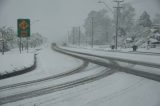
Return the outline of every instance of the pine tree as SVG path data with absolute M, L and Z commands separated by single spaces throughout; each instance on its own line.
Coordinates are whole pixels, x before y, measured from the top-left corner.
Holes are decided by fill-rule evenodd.
M 152 23 L 151 19 L 150 21 L 150 16 L 145 10 L 140 17 L 139 24 L 143 26 L 144 27 L 151 27 Z

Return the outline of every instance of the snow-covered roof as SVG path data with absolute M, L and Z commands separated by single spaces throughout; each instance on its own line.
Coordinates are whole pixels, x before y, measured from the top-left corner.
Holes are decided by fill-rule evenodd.
M 160 34 L 159 33 L 155 33 L 155 36 L 160 36 Z
M 129 37 L 125 39 L 128 41 L 132 41 L 132 39 L 133 38 Z
M 156 39 L 150 38 L 149 41 L 153 43 L 154 42 L 158 42 L 158 40 Z
M 158 29 L 150 29 L 151 32 L 154 32 Z

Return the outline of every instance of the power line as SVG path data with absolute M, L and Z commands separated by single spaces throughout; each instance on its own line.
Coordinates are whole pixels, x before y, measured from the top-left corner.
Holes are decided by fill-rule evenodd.
M 113 4 L 112 0 L 107 0 L 110 1 L 111 4 L 113 5 Z
M 103 3 L 105 6 L 106 7 L 113 13 L 111 14 L 114 14 L 113 10 L 103 1 L 98 1 L 98 3 Z

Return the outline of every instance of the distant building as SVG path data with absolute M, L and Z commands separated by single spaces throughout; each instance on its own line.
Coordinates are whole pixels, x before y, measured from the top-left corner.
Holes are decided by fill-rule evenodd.
M 150 30 L 154 33 L 160 33 L 160 25 L 158 24 L 154 24 L 153 26 L 152 24 L 152 29 Z

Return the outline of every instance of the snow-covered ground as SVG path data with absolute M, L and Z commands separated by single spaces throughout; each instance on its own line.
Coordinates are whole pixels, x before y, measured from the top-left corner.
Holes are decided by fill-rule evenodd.
M 0 80 L 0 86 L 4 86 L 6 85 L 18 83 L 23 82 L 30 81 L 47 77 L 55 75 L 61 73 L 69 71 L 75 69 L 84 63 L 81 60 L 73 58 L 72 57 L 61 54 L 52 50 L 51 51 L 50 45 L 46 45 L 42 47 L 37 49 L 37 48 L 35 49 L 40 50 L 36 52 L 36 50 L 30 50 L 30 52 L 39 54 L 37 56 L 37 67 L 34 71 L 21 75 L 14 77 L 9 78 L 2 80 Z M 29 58 L 27 55 L 26 56 L 26 58 Z
M 131 60 L 139 62 L 143 62 L 151 64 L 156 64 L 160 66 L 160 56 L 156 55 L 152 55 L 140 54 L 130 54 L 118 52 L 112 52 L 97 50 L 90 48 L 91 49 L 77 48 L 61 47 L 62 48 L 73 51 L 76 51 L 86 53 L 92 54 L 100 56 L 113 57 L 113 58 L 124 59 Z M 145 66 L 137 64 L 131 64 L 123 62 L 118 61 L 116 62 L 119 66 L 126 67 L 130 67 L 128 68 L 132 69 L 145 72 L 156 74 L 160 75 L 160 69 L 158 68 L 147 66 Z M 104 59 L 102 60 L 105 61 L 107 64 L 108 62 L 108 60 Z M 158 52 L 158 49 L 157 50 Z
M 79 47 L 75 48 L 71 47 L 73 48 L 67 47 L 60 47 L 62 48 L 75 51 L 86 53 L 94 54 L 100 56 L 114 57 L 115 58 L 124 59 L 136 61 L 145 62 L 151 63 L 160 64 L 160 56 L 150 55 L 150 56 L 143 54 L 145 55 L 141 54 L 131 54 L 116 52 L 110 52 L 98 50 L 92 49 L 77 48 Z
M 124 73 L 118 72 L 120 73 L 117 73 L 97 81 L 87 84 L 79 86 L 66 90 L 53 93 L 33 98 L 6 104 L 3 106 L 159 106 L 160 104 L 159 97 L 160 99 L 160 83 L 154 81 Z
M 13 50 L 9 52 L 6 52 L 4 55 L 0 54 L 0 73 L 1 75 L 13 72 L 14 71 L 18 71 L 24 69 L 33 65 L 34 63 L 34 54 L 32 53 L 25 53 L 27 52 L 20 54 L 18 50 L 17 51 Z
M 76 45 L 72 46 L 74 45 L 69 45 L 70 48 L 79 48 L 93 50 L 103 51 L 107 51 L 116 52 L 116 49 L 115 51 L 111 50 L 110 45 L 94 45 L 93 49 L 92 47 L 91 49 L 91 45 L 81 45 L 80 47 Z M 146 48 L 139 48 L 138 47 L 137 52 L 150 52 L 153 53 L 151 52 L 156 53 L 160 53 L 160 47 L 154 48 L 147 48 L 147 44 L 146 43 Z M 118 47 L 117 51 L 124 52 L 132 52 L 133 50 L 133 48 L 124 48 Z
M 118 72 L 99 80 L 89 83 L 68 89 L 48 94 L 15 102 L 6 104 L 2 106 L 160 106 L 160 100 L 159 102 L 160 94 L 160 83 L 155 81 L 125 73 L 121 72 Z M 34 71 L 14 78 L 10 78 L 0 82 L 0 84 L 5 85 L 17 82 L 32 80 L 45 77 L 67 71 L 76 67 L 82 64 L 82 61 L 56 52 L 45 46 L 41 51 L 38 52 L 38 68 Z M 159 63 L 160 57 L 158 56 L 153 56 L 133 54 L 114 53 L 103 51 L 88 50 L 71 48 L 70 50 L 74 50 L 88 53 L 97 54 L 103 56 L 113 56 L 123 58 L 130 58 L 141 61 L 146 61 L 152 58 L 151 63 Z M 52 81 L 57 84 L 74 80 L 78 78 L 82 78 L 89 75 L 95 74 L 98 72 L 95 67 L 93 71 L 85 71 L 85 72 L 59 79 Z M 6 95 L 11 95 L 17 92 L 15 88 L 15 92 L 10 91 L 10 92 L 5 93 L 2 97 Z M 43 84 L 34 87 L 43 87 L 53 83 Z M 141 67 L 136 67 L 139 69 L 144 69 Z M 91 69 L 94 67 L 90 67 L 87 69 Z
M 95 75 L 108 70 L 108 69 L 105 68 L 107 67 L 95 67 L 96 65 L 95 66 L 91 64 L 94 69 L 90 70 L 91 69 L 85 69 L 83 72 L 74 74 L 69 76 L 64 77 L 59 79 L 50 80 L 42 83 L 34 84 L 33 84 L 29 86 L 20 87 L 15 89 L 14 88 L 7 90 L 1 91 L 0 89 L 0 98 L 5 97 L 12 95 L 19 94 L 19 93 L 23 93 L 31 91 L 38 90 L 44 88 L 51 87 L 49 86 L 54 86 L 60 84 L 62 84 L 73 81 L 74 80 L 82 79 L 83 78 Z

